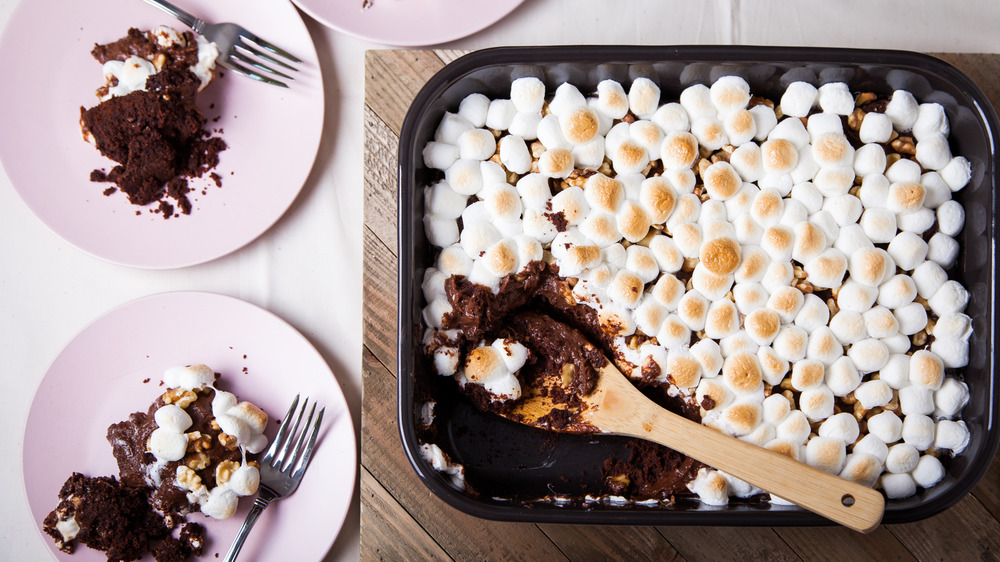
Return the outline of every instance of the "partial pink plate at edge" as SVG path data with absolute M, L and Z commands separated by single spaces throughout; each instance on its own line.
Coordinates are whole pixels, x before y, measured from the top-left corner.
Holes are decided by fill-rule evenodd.
M 163 371 L 173 365 L 205 363 L 222 375 L 216 385 L 260 406 L 270 415 L 270 437 L 297 392 L 325 406 L 324 426 L 314 456 L 299 489 L 291 497 L 272 504 L 262 515 L 241 553 L 241 561 L 320 560 L 331 547 L 342 525 L 354 491 L 357 461 L 354 429 L 346 402 L 333 373 L 313 346 L 291 326 L 273 314 L 236 298 L 204 292 L 172 292 L 145 297 L 117 307 L 87 326 L 59 353 L 38 387 L 24 428 L 23 475 L 28 502 L 40 537 L 58 559 L 79 562 L 105 560 L 105 554 L 80 545 L 72 557 L 56 550 L 53 541 L 41 532 L 41 521 L 56 505 L 61 484 L 75 471 L 92 476 L 117 475 L 116 463 L 105 437 L 108 426 L 148 407 L 162 391 L 159 385 Z M 224 555 L 250 507 L 253 498 L 243 498 L 236 516 L 220 522 L 195 513 L 187 519 L 205 524 L 210 541 L 202 558 Z
M 0 88 L 0 117 L 5 129 L 0 138 L 0 159 L 13 186 L 30 210 L 57 235 L 88 254 L 121 265 L 155 269 L 176 268 L 202 263 L 233 252 L 260 236 L 284 214 L 306 182 L 317 154 L 323 125 L 324 97 L 322 76 L 313 42 L 298 12 L 290 3 L 265 0 L 219 0 L 211 3 L 177 0 L 178 5 L 209 21 L 235 21 L 305 60 L 290 89 L 276 88 L 228 72 L 205 90 L 199 104 L 211 130 L 220 130 L 227 145 L 216 171 L 221 177 L 221 189 L 207 178 L 193 181 L 193 214 L 164 220 L 160 215 L 128 203 L 123 193 L 101 195 L 108 185 L 89 182 L 91 169 L 110 170 L 114 164 L 82 140 L 78 122 L 80 107 L 96 105 L 95 89 L 102 81 L 101 65 L 89 55 L 94 44 L 118 40 L 132 27 L 146 29 L 161 25 L 187 29 L 160 10 L 137 0 L 94 0 L 90 2 L 64 2 L 60 0 L 21 0 L 0 37 L 0 73 L 9 87 Z

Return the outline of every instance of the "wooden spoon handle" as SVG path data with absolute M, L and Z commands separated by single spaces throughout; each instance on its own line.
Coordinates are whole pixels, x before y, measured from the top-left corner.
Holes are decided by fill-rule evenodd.
M 884 498 L 881 492 L 799 462 L 786 456 L 725 435 L 713 429 L 682 417 L 658 406 L 636 391 L 636 396 L 626 397 L 630 404 L 627 415 L 611 414 L 618 408 L 611 407 L 602 412 L 595 412 L 599 417 L 594 423 L 605 432 L 631 436 L 656 442 L 722 471 L 851 529 L 864 533 L 874 530 L 882 519 L 884 508 Z

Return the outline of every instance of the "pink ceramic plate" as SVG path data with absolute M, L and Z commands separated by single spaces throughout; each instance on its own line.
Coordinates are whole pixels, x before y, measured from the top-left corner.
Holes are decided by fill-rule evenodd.
M 191 215 L 168 219 L 128 203 L 123 193 L 101 195 L 107 184 L 90 183 L 88 174 L 95 169 L 111 170 L 113 163 L 82 140 L 79 125 L 80 107 L 96 105 L 95 89 L 103 82 L 101 65 L 88 54 L 94 44 L 112 41 L 124 36 L 130 27 L 145 29 L 166 24 L 183 31 L 184 26 L 154 7 L 137 0 L 100 0 L 67 2 L 63 0 L 22 0 L 0 38 L 0 123 L 0 158 L 12 184 L 30 209 L 59 236 L 89 254 L 120 264 L 145 268 L 176 268 L 204 262 L 237 250 L 263 233 L 287 210 L 306 180 L 318 150 L 324 115 L 323 83 L 313 42 L 297 10 L 290 3 L 270 0 L 175 0 L 178 5 L 209 21 L 235 21 L 305 60 L 291 89 L 276 88 L 228 73 L 205 90 L 199 105 L 211 129 L 221 129 L 228 146 L 216 170 L 222 177 L 221 189 L 207 179 L 192 182 L 194 210 Z
M 354 430 L 343 394 L 325 361 L 301 334 L 273 314 L 234 298 L 211 293 L 177 292 L 145 297 L 114 309 L 83 330 L 60 353 L 41 382 L 30 409 L 24 435 L 23 476 L 30 509 L 42 539 L 59 559 L 77 562 L 106 560 L 105 554 L 80 545 L 73 557 L 57 551 L 52 540 L 41 532 L 41 521 L 55 507 L 60 486 L 75 471 L 92 476 L 117 474 L 117 466 L 105 437 L 107 427 L 136 411 L 145 411 L 162 390 L 159 384 L 163 371 L 173 365 L 205 363 L 222 375 L 216 385 L 260 406 L 271 416 L 269 438 L 297 392 L 314 399 L 327 408 L 316 452 L 299 489 L 291 497 L 272 504 L 258 521 L 241 554 L 240 561 L 319 560 L 327 553 L 342 525 L 353 494 L 357 466 Z M 220 522 L 195 513 L 188 519 L 205 523 L 210 541 L 202 557 L 209 560 L 225 554 L 253 500 L 244 497 L 235 516 Z
M 483 29 L 497 21 L 515 9 L 524 0 L 372 0 L 369 9 L 362 9 L 362 0 L 293 0 L 302 10 L 325 25 L 335 29 L 370 41 L 387 45 L 412 47 L 439 44 L 465 37 Z

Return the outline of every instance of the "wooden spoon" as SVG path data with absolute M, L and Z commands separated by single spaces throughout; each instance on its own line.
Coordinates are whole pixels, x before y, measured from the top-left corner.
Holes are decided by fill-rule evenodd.
M 599 433 L 628 436 L 652 441 L 672 449 L 863 534 L 874 530 L 880 523 L 884 510 L 884 499 L 881 492 L 815 468 L 786 456 L 728 436 L 662 408 L 642 394 L 610 361 L 600 371 L 599 379 L 592 393 L 581 397 L 582 403 L 573 406 L 552 402 L 549 392 L 530 392 L 506 417 L 524 424 L 550 429 L 551 410 L 569 410 L 573 421 L 557 430 L 570 433 Z M 563 385 L 559 377 L 547 377 L 542 385 Z

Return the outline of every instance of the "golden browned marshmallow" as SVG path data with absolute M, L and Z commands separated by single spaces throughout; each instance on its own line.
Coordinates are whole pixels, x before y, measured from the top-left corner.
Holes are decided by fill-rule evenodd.
M 707 191 L 713 199 L 724 200 L 728 199 L 737 193 L 742 186 L 742 181 L 735 169 L 728 162 L 722 161 L 718 161 L 706 168 L 702 175 L 702 180 Z
M 784 207 L 784 201 L 781 195 L 776 189 L 766 188 L 758 192 L 751 202 L 750 213 L 754 220 L 763 227 L 767 227 L 776 223 L 780 220 Z
M 761 236 L 760 246 L 773 260 L 786 261 L 790 258 L 794 247 L 794 232 L 789 228 L 781 224 L 775 224 L 766 228 Z
M 485 346 L 474 349 L 468 353 L 465 363 L 465 375 L 471 381 L 477 383 L 481 383 L 494 376 L 499 376 L 506 372 L 506 367 L 498 350 L 490 346 Z
M 621 173 L 632 173 L 641 171 L 649 162 L 649 155 L 647 149 L 636 140 L 630 138 L 623 141 L 614 152 L 607 154 L 611 159 L 616 172 Z
M 926 189 L 919 183 L 892 183 L 889 188 L 888 197 L 886 203 L 886 207 L 891 211 L 898 213 L 904 213 L 914 211 L 920 209 L 924 202 L 926 195 Z
M 563 115 L 560 123 L 564 137 L 570 142 L 577 145 L 586 143 L 596 138 L 599 133 L 599 121 L 596 112 L 588 106 L 579 106 Z
M 813 140 L 811 148 L 813 158 L 818 165 L 822 166 L 843 166 L 853 164 L 853 157 L 854 151 L 845 135 L 841 133 L 830 132 L 828 133 L 823 133 Z
M 708 270 L 717 275 L 728 275 L 734 273 L 740 265 L 741 259 L 741 247 L 736 241 L 729 238 L 717 238 L 704 243 L 701 248 L 700 255 L 701 264 Z
M 834 248 L 829 248 L 805 265 L 805 270 L 807 274 L 807 278 L 814 286 L 824 288 L 832 288 L 837 287 L 842 283 L 844 275 L 847 269 L 847 258 L 842 252 Z
M 625 239 L 633 243 L 639 242 L 649 233 L 649 229 L 652 223 L 650 217 L 640 205 L 630 200 L 626 200 L 621 206 L 616 215 L 617 223 L 617 229 Z
M 665 319 L 657 336 L 660 344 L 666 348 L 683 346 L 689 343 L 691 331 L 689 327 L 681 320 L 679 316 L 671 314 Z
M 565 268 L 571 271 L 581 271 L 598 266 L 601 262 L 602 256 L 600 248 L 591 245 L 585 246 L 576 245 L 569 248 L 563 257 L 561 263 L 565 264 Z
M 717 300 L 723 298 L 733 285 L 733 275 L 718 275 L 709 271 L 699 263 L 692 273 L 691 281 L 692 287 L 711 300 Z
M 749 393 L 757 391 L 761 387 L 762 379 L 758 358 L 754 355 L 749 353 L 736 353 L 726 358 L 722 368 L 723 377 L 729 388 L 738 393 Z
M 620 181 L 609 177 L 601 173 L 596 173 L 587 179 L 584 186 L 584 193 L 587 202 L 592 208 L 601 210 L 612 214 L 616 212 L 624 197 L 624 188 Z
M 790 366 L 789 361 L 782 358 L 770 347 L 762 347 L 757 351 L 757 356 L 761 366 L 762 377 L 765 382 L 772 385 L 777 385 L 782 381 Z
M 779 316 L 783 322 L 788 323 L 792 322 L 804 303 L 804 296 L 800 290 L 794 287 L 788 286 L 783 286 L 776 289 L 770 296 L 767 304 L 768 308 L 775 311 Z
M 868 454 L 853 454 L 847 461 L 843 469 L 839 475 L 842 478 L 868 486 L 873 486 L 882 472 L 883 467 L 881 462 L 873 456 Z
M 501 277 L 515 272 L 518 268 L 519 254 L 516 244 L 513 240 L 507 239 L 499 242 L 488 248 L 482 258 L 487 269 L 490 273 L 497 277 Z
M 609 296 L 615 304 L 632 308 L 637 304 L 642 295 L 644 284 L 640 278 L 633 272 L 626 270 L 620 270 L 611 281 L 607 288 L 607 292 Z
M 714 302 L 709 305 L 705 323 L 705 331 L 707 336 L 713 339 L 721 339 L 737 332 L 740 326 L 740 320 L 739 313 L 734 303 L 727 299 L 722 299 Z
M 792 250 L 792 258 L 802 264 L 806 263 L 820 254 L 827 246 L 827 239 L 826 235 L 822 229 L 811 222 L 807 221 L 803 221 L 794 227 L 794 242 Z
M 609 335 L 613 337 L 618 336 L 626 336 L 635 332 L 635 324 L 631 314 L 627 311 L 613 306 L 604 306 L 598 312 L 598 320 L 602 330 Z
M 683 388 L 691 388 L 695 386 L 699 383 L 701 374 L 701 368 L 700 364 L 694 357 L 689 354 L 677 353 L 670 353 L 668 356 L 668 362 L 667 371 L 674 384 Z
M 818 387 L 823 383 L 825 375 L 825 366 L 820 361 L 809 359 L 803 359 L 795 363 L 792 368 L 791 384 L 794 389 L 800 391 Z
M 662 275 L 652 288 L 651 295 L 661 304 L 669 310 L 675 310 L 685 293 L 685 289 L 684 284 L 673 275 L 668 273 Z
M 725 407 L 732 398 L 727 388 L 716 379 L 702 379 L 696 391 L 695 397 L 697 402 L 701 407 L 703 413 L 720 408 Z
M 813 467 L 835 474 L 839 473 L 845 460 L 846 454 L 844 444 L 841 440 L 817 436 L 810 439 L 806 446 L 806 462 Z
M 766 449 L 779 453 L 798 461 L 800 460 L 800 446 L 797 444 L 785 439 L 774 439 L 765 445 Z
M 780 138 L 766 140 L 761 146 L 762 163 L 764 169 L 767 174 L 782 174 L 791 172 L 795 167 L 798 162 L 798 152 L 795 146 L 791 141 Z
M 776 312 L 767 308 L 758 308 L 746 315 L 744 319 L 744 328 L 753 340 L 760 345 L 768 345 L 777 335 L 780 328 L 780 318 Z
M 755 401 L 748 401 L 746 402 L 739 402 L 728 407 L 723 413 L 720 419 L 726 429 L 727 429 L 733 434 L 738 436 L 747 434 L 753 431 L 760 422 L 762 415 L 760 404 Z
M 641 185 L 640 203 L 650 216 L 651 223 L 660 224 L 665 223 L 673 211 L 676 203 L 676 196 L 672 187 L 661 175 L 644 180 Z
M 661 147 L 661 152 L 660 156 L 663 164 L 666 169 L 687 169 L 691 167 L 699 156 L 699 151 L 697 138 L 689 132 L 683 131 L 673 131 L 666 136 Z
M 540 173 L 548 177 L 565 178 L 571 173 L 574 167 L 574 159 L 571 152 L 567 149 L 563 148 L 554 148 L 544 152 L 539 158 L 538 165 Z
M 677 314 L 686 325 L 691 329 L 696 331 L 705 329 L 705 326 L 709 304 L 708 300 L 697 291 L 691 291 L 684 294 L 680 299 L 677 306 Z
M 910 359 L 909 379 L 911 383 L 917 385 L 935 390 L 940 388 L 944 380 L 944 364 L 941 358 L 934 354 L 933 352 L 921 349 L 914 352 Z
M 763 277 L 770 260 L 766 253 L 760 248 L 756 246 L 742 248 L 742 257 L 741 262 L 735 273 L 735 279 L 736 283 L 753 282 L 759 281 Z
M 876 287 L 881 284 L 886 272 L 887 265 L 884 254 L 874 247 L 862 248 L 853 252 L 849 259 L 849 266 L 850 278 L 862 285 L 869 287 Z

